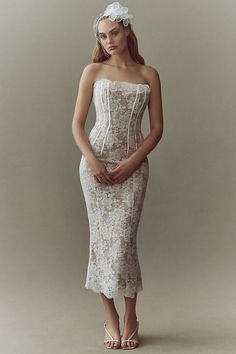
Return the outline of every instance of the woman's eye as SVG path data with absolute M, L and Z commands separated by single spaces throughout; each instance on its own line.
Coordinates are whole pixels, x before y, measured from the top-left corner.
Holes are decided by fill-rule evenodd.
M 111 32 L 112 36 L 116 35 L 120 32 L 112 32 L 112 34 Z M 102 35 L 100 35 L 100 36 L 101 39 L 105 39 L 106 37 Z

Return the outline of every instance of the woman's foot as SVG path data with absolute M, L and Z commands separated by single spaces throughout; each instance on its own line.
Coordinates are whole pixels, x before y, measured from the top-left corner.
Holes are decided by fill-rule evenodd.
M 112 349 L 116 349 L 120 348 L 120 337 L 119 320 L 119 316 L 107 317 L 105 324 L 105 328 L 107 329 L 107 331 L 105 330 L 105 340 L 104 344 L 106 347 L 107 348 Z M 119 341 L 113 341 L 111 338 L 112 335 L 113 339 L 117 340 Z M 109 334 L 110 332 L 110 336 Z
M 123 336 L 122 334 L 121 340 L 127 340 L 137 327 L 138 323 L 136 315 L 131 315 L 133 316 L 124 316 L 124 327 Z M 121 345 L 123 349 L 129 349 L 129 347 L 134 347 L 136 348 L 139 344 L 138 328 L 137 330 L 129 341 L 125 342 L 124 341 Z

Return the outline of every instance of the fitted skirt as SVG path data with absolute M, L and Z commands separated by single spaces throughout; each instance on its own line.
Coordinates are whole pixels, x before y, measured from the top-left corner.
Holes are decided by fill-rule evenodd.
M 97 182 L 91 171 L 87 161 L 82 154 L 79 167 L 79 171 L 80 181 L 87 211 L 89 226 L 89 252 L 87 272 L 85 283 L 85 288 L 102 293 L 108 298 L 114 298 L 120 296 L 135 297 L 135 293 L 143 290 L 141 270 L 138 256 L 137 243 L 137 232 L 143 206 L 149 174 L 149 162 L 147 157 L 143 160 L 135 171 L 123 182 L 112 185 L 108 185 Z M 108 171 L 112 169 L 116 163 L 105 161 L 104 162 Z

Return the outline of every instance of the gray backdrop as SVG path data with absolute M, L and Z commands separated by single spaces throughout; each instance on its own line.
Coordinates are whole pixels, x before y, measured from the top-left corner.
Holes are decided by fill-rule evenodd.
M 235 35 L 236 2 L 212 0 L 129 1 L 121 1 L 134 16 L 133 27 L 138 39 L 140 53 L 148 64 L 156 68 L 161 78 L 164 121 L 164 132 L 161 141 L 149 155 L 150 177 L 138 233 L 138 247 L 144 290 L 138 297 L 137 309 L 144 346 L 139 353 L 163 352 L 167 353 L 233 353 L 236 349 L 234 328 L 236 324 L 235 277 L 235 185 L 236 179 L 235 158 L 236 58 Z M 98 295 L 84 288 L 88 257 L 89 235 L 87 214 L 79 179 L 78 168 L 81 154 L 72 137 L 71 125 L 80 77 L 84 66 L 90 63 L 95 41 L 92 30 L 93 19 L 112 1 L 49 1 L 13 0 L 8 2 L 0 0 L 0 145 L 1 168 L 0 173 L 1 212 L 0 217 L 0 349 L 3 354 L 103 353 L 103 307 Z M 95 121 L 95 111 L 92 103 L 85 128 L 89 132 Z M 123 299 L 116 299 L 121 318 L 123 324 Z M 143 132 L 148 133 L 148 114 L 146 110 L 143 122 Z

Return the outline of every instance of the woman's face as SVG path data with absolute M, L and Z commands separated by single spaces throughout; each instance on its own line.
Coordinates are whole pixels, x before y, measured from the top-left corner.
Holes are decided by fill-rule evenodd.
M 118 53 L 122 51 L 126 48 L 127 44 L 127 37 L 129 33 L 129 31 L 127 28 L 123 28 L 118 22 L 114 21 L 114 22 L 109 19 L 104 19 L 99 22 L 98 27 L 98 35 L 100 39 L 101 44 L 104 48 L 110 55 Z M 113 49 L 109 47 L 114 46 L 114 49 Z

